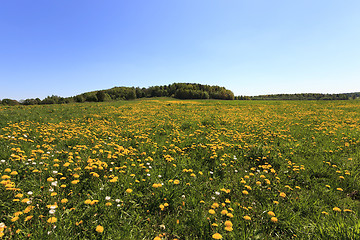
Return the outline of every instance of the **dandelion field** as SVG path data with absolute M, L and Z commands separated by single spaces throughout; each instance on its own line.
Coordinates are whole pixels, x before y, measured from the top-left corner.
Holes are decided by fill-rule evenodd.
M 360 106 L 358 101 L 239 101 L 188 100 L 183 101 L 166 98 L 115 102 L 54 105 L 0 107 L 0 235 L 2 239 L 252 239 L 360 239 L 359 201 L 360 196 Z

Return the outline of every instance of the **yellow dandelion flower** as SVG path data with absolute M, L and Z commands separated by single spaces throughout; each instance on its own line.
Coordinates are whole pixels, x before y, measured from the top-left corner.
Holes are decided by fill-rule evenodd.
M 49 223 L 56 223 L 57 222 L 57 218 L 55 217 L 51 217 L 46 221 Z
M 227 213 L 227 215 L 226 213 L 227 217 L 233 218 L 233 214 L 231 213 Z
M 270 210 L 267 214 L 270 216 L 274 217 L 275 215 L 275 213 L 271 211 Z
M 53 182 L 54 180 L 54 178 L 52 177 L 50 177 L 48 178 L 47 179 L 48 182 Z
M 233 225 L 231 221 L 227 220 L 228 221 L 225 221 L 224 225 L 227 227 L 232 227 Z
M 100 225 L 98 225 L 95 230 L 97 231 L 95 232 L 102 233 L 104 231 L 104 227 Z
M 271 217 L 271 221 L 275 223 L 279 221 L 278 220 L 276 217 Z
M 126 191 L 126 193 L 132 193 L 134 191 L 132 189 L 128 188 Z
M 287 197 L 285 196 L 287 195 L 283 192 L 281 192 L 279 196 L 283 198 Z
M 61 204 L 62 202 L 63 204 L 68 202 L 68 199 L 65 198 L 61 200 Z
M 341 212 L 341 209 L 337 207 L 335 207 L 334 206 L 333 211 L 337 212 Z
M 70 182 L 75 185 L 75 184 L 79 183 L 79 180 L 74 180 Z
M 211 208 L 215 208 L 214 209 L 220 206 L 219 205 L 218 203 L 213 203 L 211 207 Z
M 229 212 L 226 210 L 222 210 L 221 213 L 223 215 L 225 215 Z
M 244 220 L 251 221 L 251 217 L 247 215 L 242 218 L 246 219 Z
M 210 213 L 208 214 L 215 214 L 215 211 L 212 209 L 211 208 L 208 212 Z
M 222 235 L 218 233 L 216 233 L 212 235 L 212 238 L 215 239 L 222 239 Z

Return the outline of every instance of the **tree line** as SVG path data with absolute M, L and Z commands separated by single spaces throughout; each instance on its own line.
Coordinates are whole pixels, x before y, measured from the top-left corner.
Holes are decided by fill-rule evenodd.
M 360 98 L 360 92 L 337 94 L 302 93 L 300 94 L 277 94 L 269 95 L 247 96 L 234 96 L 233 92 L 223 87 L 198 84 L 194 83 L 174 83 L 169 85 L 157 86 L 152 86 L 147 88 L 131 87 L 115 87 L 110 89 L 88 92 L 66 98 L 54 95 L 42 99 L 36 98 L 27 99 L 19 101 L 11 99 L 4 99 L 0 100 L 0 105 L 30 105 L 53 104 L 65 104 L 75 102 L 99 102 L 123 100 L 132 100 L 140 98 L 165 97 L 170 97 L 180 99 L 211 99 L 234 100 L 343 100 L 356 99 Z
M 355 99 L 359 97 L 359 93 L 355 93 L 335 94 L 330 94 L 310 93 L 302 93 L 300 94 L 282 94 L 266 95 L 262 95 L 251 97 L 250 96 L 248 100 L 344 100 Z
M 172 83 L 174 84 L 159 86 L 152 86 L 147 88 L 131 87 L 115 87 L 110 89 L 88 92 L 71 97 L 66 97 L 66 98 L 54 95 L 46 97 L 42 100 L 38 98 L 27 99 L 19 101 L 11 99 L 4 99 L 0 101 L 1 105 L 29 105 L 52 104 L 63 104 L 75 102 L 99 102 L 123 100 L 133 100 L 139 98 L 166 97 L 171 97 L 179 99 L 213 99 L 234 100 L 235 98 L 233 92 L 223 87 L 206 85 L 191 83 Z

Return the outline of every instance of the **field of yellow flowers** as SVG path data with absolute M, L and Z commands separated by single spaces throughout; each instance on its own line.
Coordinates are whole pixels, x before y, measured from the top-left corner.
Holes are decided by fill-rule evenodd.
M 149 239 L 153 240 L 196 239 L 360 239 L 359 201 L 360 193 L 360 101 L 283 101 L 279 102 L 251 101 L 184 101 L 169 99 L 149 99 L 145 100 L 57 105 L 0 107 L 0 239 Z

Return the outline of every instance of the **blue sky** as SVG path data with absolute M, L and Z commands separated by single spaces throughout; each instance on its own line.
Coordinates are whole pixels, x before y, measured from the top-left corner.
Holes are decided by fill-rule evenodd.
M 360 91 L 360 1 L 304 0 L 299 1 L 279 0 L 217 0 L 153 0 L 149 1 L 131 0 L 61 0 L 12 0 L 0 2 L 0 98 L 24 99 L 37 97 L 42 98 L 53 94 L 65 97 L 72 96 L 88 91 L 105 89 L 117 86 L 135 86 L 144 87 L 169 84 L 176 82 L 188 82 L 224 86 L 238 95 L 251 95 L 285 93 L 336 93 Z

